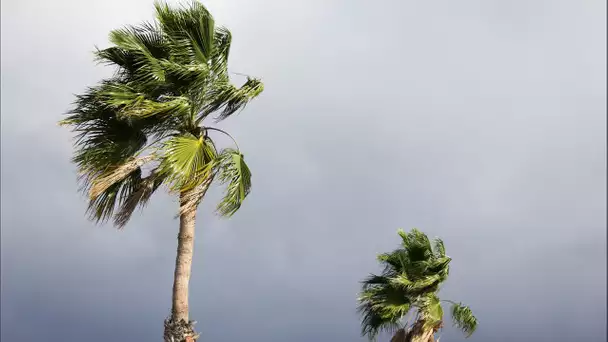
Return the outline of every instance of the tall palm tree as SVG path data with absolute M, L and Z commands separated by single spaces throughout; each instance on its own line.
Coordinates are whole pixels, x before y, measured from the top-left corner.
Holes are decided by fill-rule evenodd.
M 402 240 L 400 248 L 378 256 L 378 260 L 383 267 L 381 275 L 371 275 L 362 282 L 362 289 L 359 299 L 359 311 L 362 315 L 362 335 L 367 336 L 374 341 L 380 331 L 396 332 L 390 342 L 433 342 L 435 333 L 443 327 L 443 314 L 442 301 L 451 304 L 451 313 L 453 324 L 469 336 L 476 330 L 477 321 L 470 308 L 459 303 L 439 299 L 438 294 L 441 284 L 448 278 L 450 258 L 445 253 L 445 248 L 441 238 L 430 241 L 426 235 L 416 229 L 412 229 L 408 234 L 399 229 L 398 233 Z
M 162 3 L 155 3 L 156 20 L 112 31 L 109 37 L 112 47 L 95 51 L 98 61 L 117 67 L 115 74 L 77 97 L 74 107 L 60 123 L 71 127 L 76 134 L 73 162 L 77 165 L 84 192 L 90 197 L 88 212 L 92 220 L 104 222 L 112 218 L 115 225 L 121 228 L 126 224 L 136 208 L 145 206 L 152 195 L 162 185 L 179 197 L 179 224 L 178 243 L 173 286 L 171 315 L 165 322 L 165 341 L 183 341 L 196 339 L 188 309 L 188 289 L 193 252 L 196 210 L 211 183 L 215 180 L 227 185 L 225 196 L 216 209 L 221 216 L 228 217 L 236 212 L 251 190 L 251 174 L 236 143 L 228 133 L 211 125 L 233 115 L 263 91 L 263 85 L 258 79 L 247 77 L 247 81 L 238 88 L 230 82 L 227 65 L 231 43 L 231 34 L 226 28 L 215 25 L 213 17 L 203 5 L 195 1 L 188 6 L 174 8 Z M 214 139 L 219 134 L 227 135 L 234 142 L 234 146 L 221 148 Z

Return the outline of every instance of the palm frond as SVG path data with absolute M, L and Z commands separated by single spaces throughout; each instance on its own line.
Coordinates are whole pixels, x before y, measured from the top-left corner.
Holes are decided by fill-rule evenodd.
M 260 80 L 252 78 L 248 78 L 246 82 L 239 88 L 227 82 L 223 84 L 219 85 L 206 95 L 210 99 L 209 103 L 205 106 L 201 112 L 201 117 L 203 118 L 215 111 L 220 111 L 220 114 L 217 116 L 216 121 L 220 121 L 225 119 L 231 115 L 242 109 L 253 99 L 262 93 L 264 88 L 263 84 Z
M 362 282 L 362 289 L 359 295 L 358 301 L 359 303 L 358 310 L 362 317 L 361 325 L 362 327 L 362 334 L 367 336 L 372 340 L 381 331 L 387 331 L 391 332 L 401 327 L 401 319 L 406 316 L 412 307 L 411 299 L 402 288 L 392 286 L 390 279 L 383 276 L 371 275 Z
M 121 29 L 113 30 L 110 34 L 110 41 L 118 47 L 126 51 L 130 52 L 133 59 L 135 68 L 130 71 L 134 79 L 141 83 L 150 83 L 163 82 L 165 78 L 164 71 L 159 63 L 159 59 L 169 58 L 169 51 L 163 37 L 162 32 L 153 24 L 145 23 L 140 26 L 128 26 Z
M 424 323 L 425 328 L 428 329 L 437 327 L 443 320 L 443 309 L 441 305 L 440 300 L 434 292 L 425 294 L 418 299 L 418 303 L 415 305 L 418 307 L 420 317 Z
M 451 314 L 453 322 L 453 325 L 460 329 L 464 333 L 467 338 L 471 336 L 475 331 L 477 327 L 478 323 L 477 319 L 470 308 L 466 306 L 461 303 L 453 303 L 451 307 Z
M 116 207 L 121 205 L 121 204 L 138 186 L 141 180 L 141 169 L 137 168 L 131 172 L 128 176 L 112 184 L 97 196 L 89 200 L 89 204 L 87 210 L 90 219 L 97 222 L 105 222 L 110 218 L 111 218 Z
M 227 66 L 232 40 L 232 36 L 230 31 L 224 27 L 218 26 L 216 29 L 214 37 L 214 57 L 213 55 L 214 63 L 214 74 L 223 74 L 227 73 Z
M 136 65 L 137 59 L 135 55 L 129 51 L 116 46 L 113 46 L 105 49 L 96 49 L 95 56 L 96 61 L 101 64 L 117 67 L 115 74 L 119 79 L 127 79 L 131 76 L 133 76 L 136 69 Z
M 361 282 L 364 291 L 367 289 L 371 287 L 382 285 L 386 285 L 390 283 L 392 279 L 385 276 L 382 276 L 371 274 Z
M 154 155 L 150 155 L 142 157 L 134 158 L 120 165 L 118 165 L 107 171 L 93 178 L 91 182 L 91 186 L 89 194 L 90 198 L 94 199 L 110 187 L 117 182 L 122 180 L 136 170 L 141 168 L 146 163 L 154 159 Z
M 443 240 L 439 238 L 434 238 L 432 248 L 433 252 L 437 258 L 441 258 L 446 256 L 446 252 L 445 247 Z
M 249 194 L 251 187 L 251 173 L 244 160 L 244 156 L 239 151 L 232 149 L 226 149 L 219 155 L 218 172 L 219 181 L 227 186 L 223 200 L 219 204 L 216 211 L 222 216 L 229 217 L 233 215 L 241 206 L 245 198 Z
M 171 186 L 174 191 L 182 191 L 193 188 L 200 184 L 210 177 L 213 169 L 216 164 L 216 152 L 213 144 L 211 140 L 203 136 L 199 137 L 189 134 L 185 134 L 176 136 L 166 141 L 162 149 L 164 153 L 159 169 L 160 174 L 167 178 L 167 181 Z
M 109 168 L 123 163 L 134 156 L 147 142 L 147 138 L 142 128 L 127 122 L 115 119 L 114 112 L 97 99 L 95 94 L 93 90 L 87 94 L 79 96 L 75 108 L 69 112 L 66 119 L 61 122 L 72 127 L 72 131 L 76 133 L 76 138 L 74 143 L 75 149 L 72 161 L 77 165 L 80 172 L 94 176 L 105 171 Z
M 120 229 L 124 227 L 127 224 L 136 208 L 145 206 L 155 191 L 162 185 L 164 178 L 154 170 L 147 177 L 143 178 L 125 198 L 120 205 L 120 210 L 114 216 L 114 225 Z
M 367 337 L 371 341 L 375 340 L 380 332 L 384 331 L 391 333 L 396 331 L 401 328 L 399 321 L 400 317 L 386 317 L 376 308 L 370 303 L 363 303 L 357 308 L 362 317 L 361 322 L 361 335 Z
M 158 115 L 164 115 L 178 117 L 188 117 L 191 112 L 189 98 L 182 96 L 162 96 L 157 99 L 150 99 L 144 92 L 139 92 L 132 87 L 133 83 L 130 84 L 116 83 L 107 84 L 98 92 L 99 100 L 110 108 L 114 109 L 118 119 L 130 120 L 135 119 L 143 119 Z
M 166 3 L 156 2 L 155 5 L 157 19 L 163 31 L 173 43 L 177 46 L 177 50 L 189 50 L 193 53 L 196 60 L 200 63 L 207 63 L 209 57 L 213 54 L 215 26 L 215 22 L 212 16 L 206 8 L 199 1 L 193 1 L 190 6 L 178 9 L 170 8 Z

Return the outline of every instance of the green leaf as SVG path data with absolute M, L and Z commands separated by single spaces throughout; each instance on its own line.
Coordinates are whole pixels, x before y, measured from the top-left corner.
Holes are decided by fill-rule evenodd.
M 434 328 L 439 325 L 443 318 L 443 310 L 441 305 L 440 300 L 435 293 L 429 293 L 419 299 L 419 303 L 417 305 L 419 309 L 419 313 L 423 320 L 426 329 Z
M 116 110 L 117 119 L 138 119 L 147 118 L 156 115 L 170 115 L 186 117 L 190 114 L 190 104 L 188 98 L 183 96 L 163 96 L 156 100 L 151 100 L 147 98 L 146 94 L 135 90 L 131 85 L 127 84 L 114 83 L 108 84 L 99 93 L 100 100 L 108 106 Z
M 145 23 L 140 26 L 128 26 L 121 29 L 113 30 L 110 34 L 110 41 L 116 45 L 117 47 L 129 52 L 133 60 L 134 69 L 132 69 L 132 75 L 137 81 L 145 83 L 163 82 L 165 78 L 164 72 L 158 60 L 169 57 L 169 51 L 162 33 L 155 25 L 149 23 Z M 106 57 L 103 54 L 99 57 Z
M 460 329 L 464 333 L 467 338 L 471 336 L 475 331 L 477 327 L 478 323 L 477 319 L 474 315 L 469 307 L 464 305 L 461 303 L 454 303 L 451 307 L 451 314 L 453 322 L 453 325 Z
M 216 119 L 217 122 L 225 119 L 243 108 L 254 98 L 261 94 L 264 89 L 263 83 L 259 79 L 248 78 L 246 82 L 239 89 L 226 81 L 222 84 L 220 84 L 210 92 L 207 95 L 209 101 L 203 109 L 202 112 L 202 119 L 214 111 L 220 111 L 219 115 Z
M 199 1 L 193 1 L 189 7 L 184 7 L 180 9 L 172 9 L 167 4 L 163 4 L 159 2 L 155 3 L 157 19 L 162 29 L 177 49 L 182 50 L 188 49 L 193 52 L 193 56 L 199 63 L 207 63 L 209 57 L 213 54 L 214 42 L 215 23 L 213 18 L 207 9 Z
M 219 204 L 216 211 L 222 216 L 229 217 L 233 215 L 241 206 L 245 198 L 249 194 L 251 187 L 251 173 L 244 160 L 243 156 L 239 151 L 231 149 L 226 149 L 219 156 L 218 172 L 219 180 L 227 186 L 223 200 Z
M 209 139 L 202 136 L 198 138 L 190 134 L 186 134 L 173 137 L 165 142 L 162 151 L 164 154 L 159 169 L 160 174 L 167 178 L 167 182 L 171 185 L 172 190 L 177 191 L 181 191 L 193 188 L 212 176 L 212 171 L 216 161 L 216 152 L 213 144 Z
M 446 256 L 446 252 L 443 240 L 439 238 L 435 238 L 433 241 L 433 245 L 432 248 L 437 258 L 445 257 Z

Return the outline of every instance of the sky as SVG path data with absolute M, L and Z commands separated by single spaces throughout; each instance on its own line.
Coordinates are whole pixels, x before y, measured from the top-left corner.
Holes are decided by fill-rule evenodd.
M 397 228 L 416 228 L 443 239 L 452 259 L 450 278 L 440 293 L 441 297 L 469 304 L 479 319 L 479 328 L 469 341 L 606 341 L 606 2 L 599 0 L 440 0 L 432 1 L 290 0 L 211 0 L 203 2 L 234 35 L 229 69 L 263 78 L 266 91 L 240 114 L 220 124 L 237 138 L 253 173 L 253 190 L 242 209 L 228 221 L 212 213 L 222 189 L 213 188 L 199 209 L 191 290 L 191 314 L 204 341 L 321 341 L 344 342 L 361 341 L 356 299 L 360 280 L 379 269 L 374 256 L 398 246 Z M 93 64 L 93 47 L 106 47 L 109 30 L 153 18 L 152 0 L 3 0 L 1 6 L 1 337 L 3 342 L 56 341 L 161 341 L 163 320 L 169 313 L 178 220 L 176 199 L 161 193 L 123 231 L 86 221 L 86 200 L 78 191 L 69 130 L 55 125 L 78 93 L 111 74 L 111 69 Z M 447 324 L 440 341 L 461 341 L 465 338 Z

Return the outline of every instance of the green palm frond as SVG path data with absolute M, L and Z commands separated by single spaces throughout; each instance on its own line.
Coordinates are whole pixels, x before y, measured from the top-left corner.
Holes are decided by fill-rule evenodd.
M 147 58 L 154 59 L 169 58 L 169 52 L 166 45 L 164 36 L 157 26 L 153 23 L 148 23 L 146 22 L 139 26 L 127 26 L 120 29 L 112 30 L 109 36 L 109 41 L 119 48 L 136 54 L 146 55 Z
M 191 113 L 190 106 L 190 102 L 187 97 L 181 96 L 164 96 L 160 97 L 156 100 L 151 100 L 147 98 L 145 93 L 137 92 L 128 84 L 114 84 L 106 86 L 104 90 L 99 93 L 100 99 L 106 105 L 116 110 L 116 114 L 119 119 L 125 119 L 129 120 L 147 118 L 156 115 L 168 115 L 176 117 L 186 117 Z
M 157 14 L 157 19 L 163 31 L 172 43 L 175 50 L 190 52 L 192 57 L 200 63 L 207 63 L 209 57 L 213 54 L 214 46 L 215 22 L 212 16 L 206 8 L 199 2 L 193 1 L 190 6 L 177 10 L 171 8 L 167 5 L 156 1 L 155 5 Z
M 160 59 L 165 59 L 169 57 L 169 51 L 162 32 L 153 24 L 145 23 L 140 26 L 130 26 L 117 30 L 113 30 L 110 34 L 110 41 L 118 47 L 130 53 L 133 63 L 134 68 L 130 69 L 129 73 L 133 80 L 143 84 L 153 84 L 165 81 L 165 74 L 159 62 Z M 98 57 L 103 57 L 104 55 L 97 54 Z
M 464 305 L 461 303 L 453 303 L 451 307 L 451 314 L 454 326 L 460 329 L 464 333 L 466 337 L 470 337 L 475 331 L 477 327 L 478 323 L 477 319 L 474 315 L 469 307 Z
M 262 83 L 259 79 L 248 78 L 246 82 L 239 88 L 238 88 L 227 82 L 225 82 L 212 90 L 207 96 L 211 101 L 205 106 L 201 112 L 201 118 L 204 118 L 211 113 L 216 111 L 220 111 L 220 113 L 216 119 L 216 121 L 221 121 L 245 107 L 250 101 L 262 93 L 264 88 Z
M 423 320 L 425 328 L 435 328 L 442 322 L 443 318 L 443 309 L 441 305 L 440 300 L 434 292 L 432 292 L 424 295 L 419 298 L 416 306 L 418 307 L 420 318 Z
M 391 278 L 384 276 L 382 276 L 371 274 L 361 282 L 364 290 L 369 289 L 367 288 L 383 285 L 388 285 L 392 280 Z
M 407 251 L 408 257 L 412 262 L 418 261 L 422 261 L 427 260 L 432 253 L 432 249 L 430 241 L 426 235 L 418 230 L 414 228 L 409 233 L 405 233 L 402 229 L 398 232 L 402 239 L 402 244 L 403 248 Z
M 216 29 L 214 37 L 214 43 L 215 47 L 213 57 L 212 57 L 214 61 L 213 65 L 215 66 L 214 72 L 217 74 L 223 74 L 227 73 L 227 66 L 232 40 L 232 36 L 230 31 L 224 27 L 218 26 Z
M 204 136 L 197 137 L 191 134 L 185 134 L 176 136 L 166 141 L 162 148 L 164 154 L 159 169 L 159 173 L 167 178 L 167 182 L 171 185 L 172 190 L 177 191 L 181 191 L 195 187 L 210 177 L 216 162 L 216 153 L 214 145 L 209 139 Z
M 219 181 L 227 186 L 223 200 L 219 204 L 216 211 L 222 216 L 229 217 L 233 215 L 241 206 L 245 198 L 249 194 L 251 187 L 251 173 L 244 160 L 244 156 L 239 151 L 232 149 L 226 149 L 219 155 L 218 170 Z
M 435 255 L 437 258 L 441 258 L 446 256 L 445 246 L 443 240 L 439 238 L 435 238 L 433 241 L 432 250 Z
M 141 127 L 135 126 L 127 122 L 115 120 L 111 111 L 96 99 L 91 93 L 87 95 L 80 96 L 76 106 L 62 123 L 71 126 L 76 135 L 74 156 L 73 161 L 78 167 L 81 173 L 90 173 L 94 175 L 116 165 L 123 163 L 137 153 L 147 143 L 147 138 Z
M 96 48 L 95 55 L 96 61 L 100 64 L 116 67 L 115 74 L 118 79 L 129 79 L 134 73 L 136 69 L 137 58 L 134 54 L 126 50 L 115 46 L 104 49 L 100 49 Z
M 381 313 L 381 311 L 369 303 L 363 303 L 357 309 L 362 316 L 361 323 L 361 336 L 367 336 L 370 341 L 376 340 L 379 333 L 383 331 L 391 333 L 396 331 L 402 327 L 399 321 L 400 317 L 395 316 L 391 317 L 387 317 Z
M 400 323 L 401 319 L 409 312 L 412 307 L 411 299 L 403 288 L 392 286 L 392 278 L 372 274 L 362 282 L 362 290 L 358 299 L 359 303 L 358 310 L 362 317 L 362 334 L 374 339 L 380 331 L 384 331 L 391 332 L 402 327 Z

